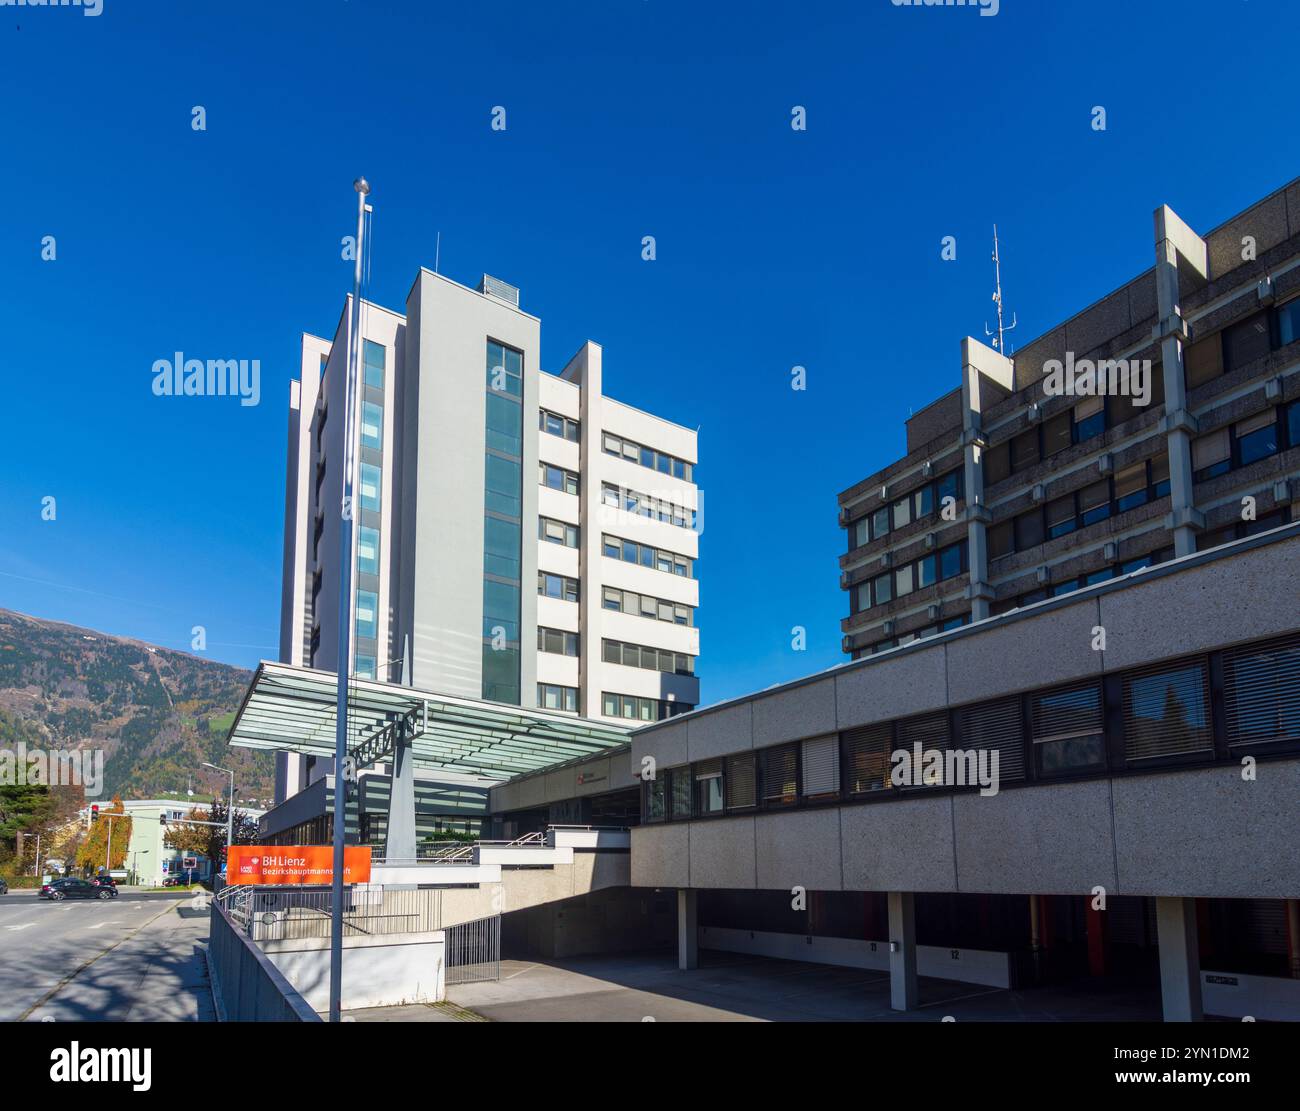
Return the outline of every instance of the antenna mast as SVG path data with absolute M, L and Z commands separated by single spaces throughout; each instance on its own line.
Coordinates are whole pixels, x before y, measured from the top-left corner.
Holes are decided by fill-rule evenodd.
M 1012 323 L 1004 326 L 1003 302 L 1000 272 L 1000 256 L 997 226 L 994 224 L 994 244 L 992 258 L 995 265 L 995 291 L 992 298 L 997 307 L 997 324 L 996 337 L 993 341 L 993 345 L 1000 354 L 1007 355 L 1005 348 L 1005 333 L 1014 329 L 1018 323 L 1014 311 Z M 986 324 L 985 329 L 986 336 L 991 337 L 995 334 Z

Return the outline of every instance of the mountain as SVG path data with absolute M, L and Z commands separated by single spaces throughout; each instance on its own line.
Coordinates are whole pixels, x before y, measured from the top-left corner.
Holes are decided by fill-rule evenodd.
M 271 800 L 273 793 L 274 758 L 269 754 L 228 748 L 224 742 L 252 675 L 246 670 L 174 650 L 0 609 L 0 742 L 7 746 L 20 739 L 48 749 L 102 749 L 104 753 L 104 788 L 101 798 L 144 798 L 183 794 L 191 784 L 197 798 L 226 795 L 230 777 L 200 766 L 204 760 L 235 771 L 236 800 Z

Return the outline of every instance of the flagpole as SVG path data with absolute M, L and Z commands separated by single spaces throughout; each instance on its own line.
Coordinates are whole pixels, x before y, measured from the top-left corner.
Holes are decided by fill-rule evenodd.
M 333 810 L 333 867 L 332 871 L 329 1021 L 339 1022 L 341 1006 L 344 853 L 347 813 L 347 785 L 344 772 L 347 755 L 347 705 L 351 652 L 354 434 L 354 410 L 357 391 L 357 369 L 360 352 L 360 311 L 366 200 L 370 187 L 365 178 L 354 181 L 358 202 L 353 295 L 351 307 L 343 431 L 344 437 L 340 526 L 339 596 L 336 723 Z

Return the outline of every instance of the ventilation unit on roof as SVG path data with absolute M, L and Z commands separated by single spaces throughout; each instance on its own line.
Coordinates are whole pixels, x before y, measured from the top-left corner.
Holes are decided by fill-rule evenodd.
M 515 307 L 519 307 L 520 293 L 519 288 L 484 273 L 480 282 L 479 292 L 499 299 Z

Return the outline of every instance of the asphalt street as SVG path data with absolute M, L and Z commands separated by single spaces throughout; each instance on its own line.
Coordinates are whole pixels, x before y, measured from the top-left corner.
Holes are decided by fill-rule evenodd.
M 212 1020 L 212 1007 L 203 956 L 208 934 L 208 913 L 196 907 L 188 894 L 137 894 L 122 891 L 115 900 L 69 900 L 55 904 L 22 890 L 0 896 L 0 1021 L 27 1020 L 65 1021 Z

